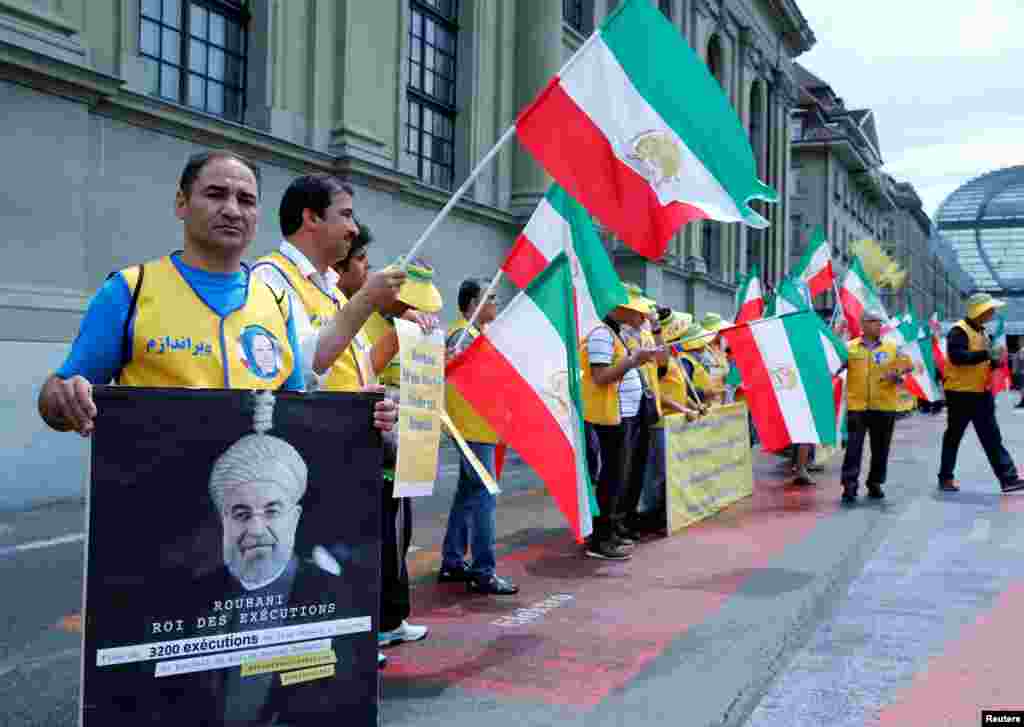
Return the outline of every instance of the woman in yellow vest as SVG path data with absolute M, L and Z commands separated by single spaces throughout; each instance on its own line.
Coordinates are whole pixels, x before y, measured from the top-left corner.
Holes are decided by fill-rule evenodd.
M 496 574 L 496 496 L 489 491 L 461 451 L 459 455 L 459 478 L 450 511 L 442 547 L 442 561 L 438 575 L 438 583 L 465 583 L 469 592 L 493 595 L 514 595 L 520 589 L 509 580 Z M 447 330 L 446 345 L 448 357 L 452 358 L 462 353 L 497 316 L 496 296 L 490 292 L 485 300 L 486 285 L 476 278 L 461 282 L 458 293 L 459 319 Z M 496 473 L 496 450 L 499 441 L 497 435 L 452 385 L 446 387 L 446 411 L 473 453 L 493 477 Z M 471 552 L 472 562 L 466 563 L 466 553 Z M 475 316 L 475 325 L 468 324 Z
M 968 425 L 973 425 L 994 473 L 998 477 L 1003 494 L 1024 489 L 1024 484 L 1010 455 L 1004 446 L 995 413 L 995 399 L 989 388 L 992 368 L 1001 361 L 1004 349 L 993 347 L 984 326 L 1005 303 L 985 293 L 976 293 L 967 300 L 967 317 L 954 325 L 947 336 L 947 362 L 944 381 L 947 411 L 947 427 L 944 433 L 940 468 L 938 476 L 940 490 L 955 491 L 959 489 L 954 479 L 954 472 L 959 446 Z
M 584 417 L 588 428 L 598 443 L 597 456 L 588 455 L 588 463 L 595 486 L 600 515 L 594 518 L 594 530 L 588 541 L 586 555 L 590 557 L 613 560 L 631 559 L 632 540 L 623 537 L 621 501 L 625 494 L 634 455 L 644 390 L 640 369 L 656 361 L 659 353 L 655 348 L 641 345 L 629 350 L 621 335 L 624 326 L 641 329 L 652 305 L 634 286 L 627 286 L 628 301 L 611 311 L 603 323 L 588 334 L 580 348 Z
M 644 513 L 640 521 L 639 532 L 664 532 L 667 528 L 666 496 L 667 474 L 665 420 L 671 416 L 684 416 L 689 420 L 696 419 L 699 413 L 691 404 L 691 397 L 681 365 L 675 356 L 670 356 L 659 381 L 662 417 L 652 426 L 651 439 L 645 471 L 645 480 L 641 506 Z M 669 346 L 679 341 L 685 329 L 692 325 L 692 315 L 663 308 L 658 311 L 663 343 Z
M 175 214 L 183 223 L 184 250 L 110 276 L 91 301 L 77 337 L 63 366 L 43 385 L 38 406 L 45 423 L 60 431 L 74 430 L 87 437 L 93 429 L 96 410 L 91 393 L 91 384 L 105 384 L 113 380 L 129 386 L 160 387 L 274 389 L 303 390 L 310 357 L 303 355 L 289 300 L 278 300 L 272 291 L 243 264 L 242 257 L 254 237 L 260 212 L 259 181 L 253 165 L 231 151 L 213 151 L 192 156 L 183 171 L 176 197 Z M 396 417 L 393 404 L 382 404 L 374 415 L 377 426 L 389 430 Z
M 905 374 L 912 370 L 912 361 L 900 352 L 893 341 L 881 339 L 881 329 L 885 316 L 880 310 L 868 308 L 861 317 L 863 336 L 848 342 L 847 417 L 847 446 L 842 467 L 841 482 L 843 486 L 842 502 L 849 504 L 856 502 L 865 437 L 871 436 L 871 462 L 866 484 L 869 497 L 880 499 L 885 496 L 881 486 L 886 482 L 889 454 L 897 413 L 905 409 L 900 393 L 905 391 L 901 383 Z

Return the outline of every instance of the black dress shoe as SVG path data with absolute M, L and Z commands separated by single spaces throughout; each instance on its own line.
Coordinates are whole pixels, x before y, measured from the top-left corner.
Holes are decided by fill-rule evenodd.
M 472 578 L 468 580 L 467 587 L 470 592 L 491 595 L 513 595 L 519 592 L 519 587 L 514 585 L 510 581 L 493 574 L 486 578 Z
M 1024 490 L 1024 479 L 1017 478 L 1004 482 L 1001 486 L 1001 491 L 1004 493 L 1015 492 L 1020 490 Z
M 471 580 L 471 576 L 469 571 L 466 567 L 458 568 L 447 568 L 442 566 L 439 572 L 437 579 L 438 583 L 464 583 Z
M 885 495 L 884 492 L 879 485 L 868 484 L 867 487 L 868 497 L 875 499 L 884 499 Z

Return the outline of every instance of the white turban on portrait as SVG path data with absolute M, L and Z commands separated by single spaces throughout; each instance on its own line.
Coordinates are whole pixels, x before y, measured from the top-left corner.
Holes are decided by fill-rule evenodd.
M 210 477 L 209 488 L 210 496 L 219 511 L 222 507 L 225 496 L 230 489 L 256 481 L 273 482 L 279 486 L 294 504 L 301 499 L 307 488 L 308 468 L 300 454 L 292 445 L 280 438 L 260 433 L 254 433 L 242 437 L 224 452 L 214 463 Z

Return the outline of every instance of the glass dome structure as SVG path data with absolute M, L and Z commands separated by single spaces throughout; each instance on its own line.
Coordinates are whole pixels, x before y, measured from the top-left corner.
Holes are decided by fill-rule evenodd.
M 997 293 L 1016 291 L 1024 292 L 1024 164 L 989 172 L 964 184 L 943 201 L 937 212 L 935 223 L 939 234 L 950 243 L 960 266 L 973 280 L 973 289 Z

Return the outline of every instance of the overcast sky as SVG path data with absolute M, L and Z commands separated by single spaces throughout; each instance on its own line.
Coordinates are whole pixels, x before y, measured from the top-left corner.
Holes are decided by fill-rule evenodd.
M 831 85 L 848 107 L 873 109 L 886 171 L 915 185 L 931 217 L 944 198 L 964 182 L 987 171 L 1024 162 L 1024 0 L 980 0 L 973 2 L 910 0 L 860 0 L 856 3 L 833 0 L 797 0 L 817 39 L 815 46 L 796 60 Z

